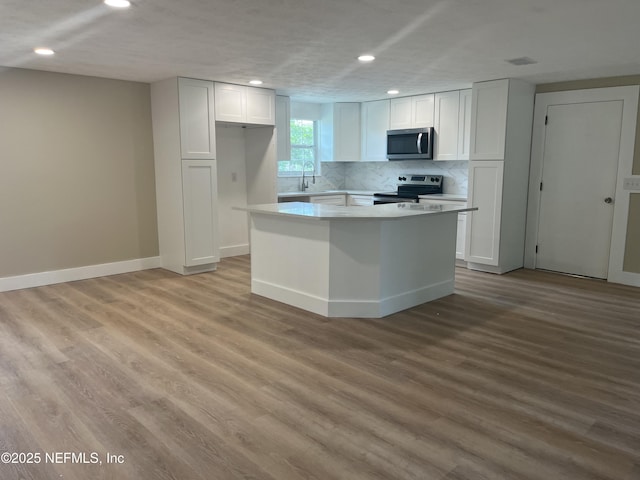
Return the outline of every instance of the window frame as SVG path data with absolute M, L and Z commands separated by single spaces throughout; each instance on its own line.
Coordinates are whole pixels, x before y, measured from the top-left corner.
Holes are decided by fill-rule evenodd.
M 318 144 L 319 138 L 319 124 L 318 120 L 306 118 L 290 118 L 290 127 L 293 122 L 298 121 L 302 121 L 311 122 L 313 126 L 313 145 L 297 144 L 291 143 L 291 130 L 289 131 L 290 151 L 289 160 L 278 160 L 278 169 L 277 176 L 283 178 L 297 178 L 308 175 L 320 176 L 320 165 Z M 302 170 L 284 171 L 280 171 L 280 163 L 291 163 L 293 155 L 291 153 L 295 149 L 312 149 L 313 155 L 313 169 L 308 168 L 309 166 L 304 164 L 311 162 L 310 160 L 303 163 Z

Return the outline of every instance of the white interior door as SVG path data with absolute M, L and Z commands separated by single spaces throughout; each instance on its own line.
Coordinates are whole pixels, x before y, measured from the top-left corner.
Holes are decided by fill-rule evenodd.
M 600 278 L 607 277 L 613 223 L 617 173 L 622 123 L 623 100 L 557 104 L 547 106 L 548 122 L 546 126 L 542 170 L 542 189 L 540 197 L 536 267 L 561 272 Z

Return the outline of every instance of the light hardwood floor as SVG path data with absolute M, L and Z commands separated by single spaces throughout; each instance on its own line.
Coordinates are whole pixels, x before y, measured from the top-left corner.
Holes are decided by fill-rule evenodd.
M 182 277 L 160 269 L 0 294 L 0 452 L 41 452 L 41 464 L 0 464 L 0 479 L 169 479 L 182 480 L 271 479 L 572 480 L 640 480 L 640 289 L 522 269 L 502 277 L 457 269 L 456 294 L 382 319 L 328 319 L 249 294 L 249 257 L 225 258 L 216 273 Z M 124 464 L 45 463 L 45 452 L 96 452 L 104 463 L 106 453 L 124 455 Z

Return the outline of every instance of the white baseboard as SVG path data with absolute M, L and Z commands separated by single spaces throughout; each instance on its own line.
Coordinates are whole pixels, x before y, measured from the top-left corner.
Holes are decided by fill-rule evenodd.
M 608 280 L 609 282 L 627 285 L 631 286 L 640 287 L 640 274 L 629 272 L 624 271 L 620 272 L 616 272 L 609 275 Z
M 454 279 L 426 286 L 416 290 L 381 299 L 359 300 L 330 300 L 292 289 L 253 278 L 251 285 L 252 293 L 256 294 L 300 308 L 323 316 L 332 317 L 380 318 L 454 293 Z
M 237 245 L 224 247 L 220 247 L 220 257 L 223 258 L 244 255 L 250 254 L 250 244 L 240 244 L 242 245 Z
M 160 257 L 149 257 L 147 258 L 137 259 L 117 262 L 73 268 L 0 278 L 0 292 L 29 288 L 53 284 L 111 275 L 119 274 L 161 267 L 161 261 Z

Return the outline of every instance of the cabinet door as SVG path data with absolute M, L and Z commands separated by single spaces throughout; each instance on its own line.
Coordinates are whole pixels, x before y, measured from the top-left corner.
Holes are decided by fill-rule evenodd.
M 290 160 L 291 154 L 290 129 L 290 98 L 285 96 L 276 96 L 275 103 L 276 127 L 276 153 L 277 161 L 281 160 L 286 161 Z
M 215 88 L 216 103 L 215 118 L 218 121 L 241 123 L 246 122 L 246 110 L 247 104 L 246 87 L 232 84 L 216 83 Z
M 434 160 L 458 160 L 458 139 L 459 117 L 459 91 L 453 91 L 451 92 L 439 93 L 435 95 L 435 132 L 434 147 L 435 153 Z
M 373 206 L 373 195 L 348 195 L 348 202 L 347 202 L 349 206 Z
M 456 242 L 456 258 L 461 260 L 465 260 L 465 253 L 466 231 L 467 212 L 463 212 L 458 214 L 458 222 Z
M 319 195 L 315 196 L 310 196 L 310 203 L 324 204 L 328 205 L 345 206 L 346 204 L 346 195 Z
M 435 98 L 434 94 L 428 94 L 412 97 L 411 96 L 412 104 L 412 126 L 409 128 L 417 128 L 430 127 L 434 126 L 434 108 Z
M 471 127 L 470 160 L 504 160 L 509 79 L 501 80 L 477 83 L 473 85 Z
M 466 260 L 470 262 L 498 266 L 500 241 L 502 200 L 504 161 L 475 161 L 469 163 L 469 205 L 479 210 L 468 212 L 467 218 L 467 231 L 465 251 Z
M 471 115 L 472 93 L 471 89 L 466 90 L 461 90 L 459 104 L 460 106 L 459 110 L 458 145 L 458 160 L 468 160 L 469 157 L 471 126 Z
M 181 158 L 186 159 L 215 159 L 215 131 L 213 82 L 207 81 L 179 78 L 178 83 L 180 127 L 180 136 Z
M 246 92 L 247 96 L 246 101 L 246 123 L 252 124 L 269 125 L 275 125 L 275 91 L 258 88 L 247 87 Z
M 334 161 L 360 161 L 360 103 L 336 103 L 334 106 L 334 124 L 333 128 L 334 152 Z
M 362 133 L 361 160 L 366 161 L 386 161 L 387 147 L 387 141 L 386 132 L 389 126 L 389 100 L 382 100 L 362 103 L 361 117 L 362 125 Z
M 182 176 L 185 246 L 185 266 L 194 266 L 219 262 L 219 240 L 217 212 L 217 187 L 216 160 L 187 160 L 182 162 Z
M 398 129 L 405 129 L 412 128 L 412 101 L 411 97 L 405 97 L 401 98 L 395 98 L 390 100 L 389 125 L 389 130 Z

